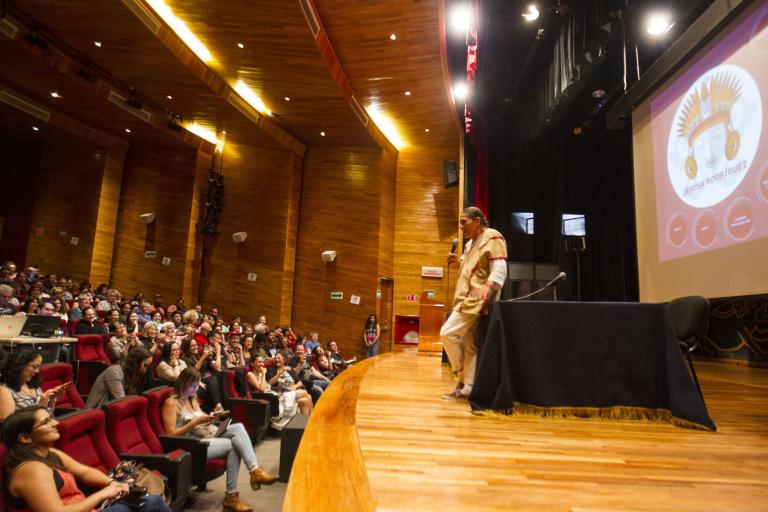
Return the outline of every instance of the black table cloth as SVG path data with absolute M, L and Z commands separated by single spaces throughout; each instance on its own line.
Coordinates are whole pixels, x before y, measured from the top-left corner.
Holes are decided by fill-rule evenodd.
M 685 363 L 664 304 L 549 302 L 501 302 L 493 305 L 489 316 L 486 333 L 479 346 L 476 377 L 470 400 L 473 411 L 510 411 L 516 408 L 540 413 L 585 416 L 639 417 L 663 419 L 681 426 L 716 430 Z

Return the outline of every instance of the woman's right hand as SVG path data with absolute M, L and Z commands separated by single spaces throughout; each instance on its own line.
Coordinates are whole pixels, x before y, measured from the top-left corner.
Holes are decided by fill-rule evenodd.
M 215 415 L 210 414 L 212 415 L 203 415 L 195 417 L 192 421 L 193 425 L 198 425 L 212 422 L 215 418 Z
M 104 499 L 114 497 L 119 495 L 129 493 L 129 485 L 119 482 L 111 481 L 107 486 L 100 491 Z

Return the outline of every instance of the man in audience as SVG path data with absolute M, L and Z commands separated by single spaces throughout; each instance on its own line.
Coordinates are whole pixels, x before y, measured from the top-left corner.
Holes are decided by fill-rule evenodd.
M 162 297 L 160 294 L 156 294 L 154 297 L 153 305 L 151 309 L 152 312 L 159 311 L 163 316 L 164 319 L 166 315 L 165 309 L 162 305 Z
M 324 376 L 314 367 L 308 359 L 311 357 L 306 355 L 304 346 L 299 344 L 296 347 L 294 358 L 290 360 L 288 364 L 293 367 L 307 390 L 312 396 L 315 403 L 320 396 L 327 387 L 330 382 L 330 380 Z
M 55 307 L 50 299 L 43 299 L 39 302 L 38 309 L 38 315 L 43 316 L 52 316 L 55 311 Z
M 103 324 L 97 323 L 97 314 L 93 307 L 88 307 L 83 312 L 83 317 L 77 325 L 75 329 L 75 335 L 92 334 L 97 334 L 101 335 L 106 334 L 106 330 Z
M 176 311 L 180 312 L 182 315 L 186 312 L 186 308 L 185 308 L 183 299 L 179 298 L 176 302 Z
M 321 345 L 319 338 L 319 334 L 313 331 L 310 335 L 310 339 L 305 341 L 304 345 L 307 353 L 311 354 L 315 348 Z
M 14 285 L 14 278 L 9 267 L 3 266 L 5 267 L 0 268 L 0 284 L 12 286 Z
M 98 311 L 108 311 L 112 309 L 119 309 L 118 298 L 117 291 L 113 289 L 107 289 L 104 300 L 101 301 L 97 304 L 96 309 Z
M 14 296 L 14 290 L 9 284 L 0 284 L 0 314 L 5 315 L 14 315 L 18 310 L 18 300 Z

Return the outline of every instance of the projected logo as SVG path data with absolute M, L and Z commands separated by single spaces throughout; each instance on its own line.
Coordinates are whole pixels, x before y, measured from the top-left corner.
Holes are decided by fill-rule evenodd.
M 670 132 L 667 148 L 668 175 L 673 188 L 680 199 L 688 205 L 698 208 L 704 208 L 718 204 L 731 195 L 748 173 L 759 144 L 762 127 L 762 105 L 759 91 L 754 79 L 747 71 L 737 66 L 728 64 L 713 68 L 698 78 L 685 94 L 675 113 L 673 128 Z

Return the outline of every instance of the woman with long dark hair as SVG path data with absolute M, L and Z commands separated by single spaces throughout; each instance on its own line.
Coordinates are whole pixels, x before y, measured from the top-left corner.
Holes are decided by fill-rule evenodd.
M 94 510 L 105 500 L 128 492 L 128 485 L 111 481 L 107 475 L 98 470 L 79 463 L 65 453 L 52 447 L 60 436 L 57 427 L 58 423 L 44 407 L 37 406 L 14 413 L 4 422 L 3 437 L 8 450 L 6 459 L 7 485 L 5 491 L 9 497 L 5 507 L 11 510 L 41 512 L 58 511 L 85 512 Z M 144 498 L 141 510 L 145 512 L 171 512 L 160 496 L 149 496 Z M 131 510 L 127 505 L 117 504 L 101 510 L 112 512 L 127 512 Z M 78 480 L 87 486 L 99 490 L 86 497 L 76 484 Z
M 86 408 L 98 408 L 111 400 L 141 393 L 147 367 L 151 366 L 153 357 L 144 347 L 135 347 L 130 350 L 126 358 L 121 362 L 116 362 L 101 373 L 94 383 L 89 394 L 85 404 Z
M 187 366 L 186 362 L 181 359 L 181 349 L 179 344 L 175 342 L 168 342 L 162 347 L 161 351 L 160 362 L 157 368 L 157 374 L 160 379 L 172 383 L 176 381 L 181 373 Z
M 375 314 L 371 314 L 368 318 L 365 324 L 363 337 L 366 348 L 366 357 L 372 357 L 378 354 L 379 347 L 380 327 Z
M 9 355 L 4 365 L 0 377 L 0 422 L 12 414 L 18 409 L 39 405 L 53 409 L 56 397 L 66 389 L 68 383 L 42 392 L 39 371 L 42 361 L 42 356 L 38 350 L 23 349 Z

